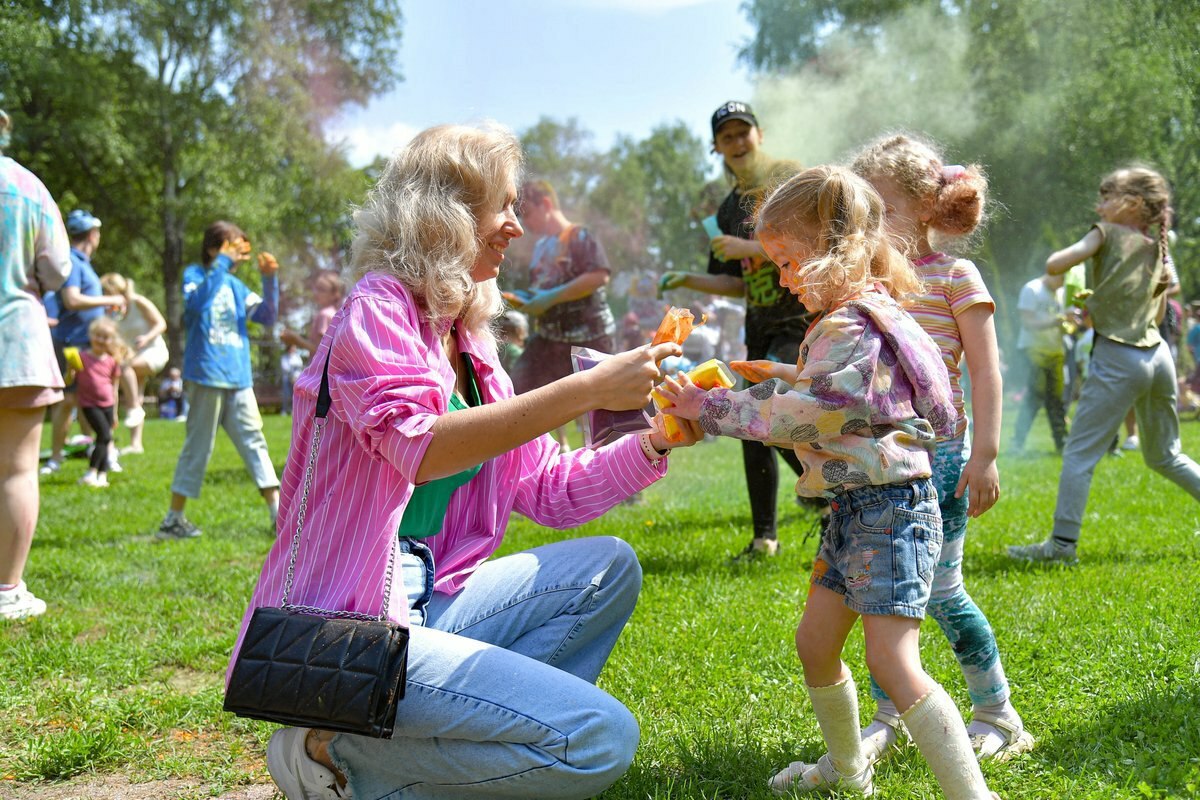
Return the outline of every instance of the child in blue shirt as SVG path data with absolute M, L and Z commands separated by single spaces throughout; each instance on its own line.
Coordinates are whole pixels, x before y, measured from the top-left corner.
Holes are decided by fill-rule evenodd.
M 268 452 L 253 386 L 247 321 L 269 326 L 275 323 L 278 305 L 277 261 L 268 252 L 258 254 L 258 269 L 262 276 L 262 296 L 254 293 L 230 271 L 234 265 L 250 258 L 251 245 L 240 228 L 229 222 L 217 221 L 205 229 L 200 264 L 189 265 L 184 272 L 184 319 L 187 337 L 183 363 L 188 409 L 186 436 L 173 479 L 170 509 L 155 536 L 160 539 L 182 539 L 198 537 L 202 532 L 182 515 L 188 498 L 198 497 L 215 441 L 217 426 L 223 427 L 240 454 L 270 510 L 272 523 L 277 515 L 279 482 Z

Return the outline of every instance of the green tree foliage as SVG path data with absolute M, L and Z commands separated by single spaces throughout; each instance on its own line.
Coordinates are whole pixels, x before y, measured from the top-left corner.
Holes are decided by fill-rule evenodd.
M 179 353 L 181 309 L 180 279 L 184 263 L 197 258 L 202 229 L 216 218 L 229 218 L 245 228 L 257 245 L 273 247 L 287 263 L 326 263 L 344 234 L 347 200 L 361 197 L 366 180 L 321 139 L 321 124 L 330 112 L 390 87 L 399 78 L 395 68 L 400 18 L 397 0 L 80 0 L 59 4 L 18 0 L 0 11 L 0 95 L 15 120 L 13 155 L 40 175 L 63 206 L 86 205 L 105 221 L 100 267 L 118 269 L 162 287 L 174 352 Z
M 698 223 L 691 215 L 705 181 L 705 145 L 682 122 L 656 127 L 646 139 L 638 141 L 623 136 L 612 149 L 605 161 L 609 164 L 591 196 L 591 207 L 615 229 L 605 240 L 609 254 L 625 265 L 656 270 L 686 269 L 702 257 L 695 246 Z
M 954 161 L 982 163 L 988 171 L 995 205 L 979 251 L 981 265 L 1001 303 L 1040 268 L 1049 252 L 1079 238 L 1094 219 L 1094 202 L 1100 178 L 1114 167 L 1137 160 L 1159 168 L 1173 182 L 1179 239 L 1175 254 L 1188 297 L 1200 292 L 1200 165 L 1197 154 L 1200 127 L 1197 76 L 1200 72 L 1200 5 L 1182 0 L 1012 0 L 1007 2 L 823 0 L 747 0 L 745 10 L 757 29 L 741 56 L 761 77 L 761 87 L 771 109 L 808 102 L 821 92 L 842 97 L 836 114 L 823 113 L 826 107 L 808 108 L 808 128 L 797 135 L 831 138 L 838 146 L 821 152 L 824 159 L 846 153 L 882 131 L 899 127 L 922 131 L 943 143 Z M 802 81 L 782 92 L 782 76 Z M 832 118 L 836 131 L 819 128 Z

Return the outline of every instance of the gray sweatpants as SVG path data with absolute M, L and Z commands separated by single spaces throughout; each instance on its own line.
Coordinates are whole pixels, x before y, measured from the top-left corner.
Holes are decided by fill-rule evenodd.
M 205 386 L 189 382 L 186 386 L 188 413 L 185 441 L 178 460 L 171 489 L 174 493 L 190 498 L 198 498 L 205 473 L 213 451 L 218 426 L 224 428 L 250 473 L 259 490 L 279 487 L 279 481 L 267 450 L 262 421 L 253 389 L 229 389 Z
M 1052 535 L 1059 540 L 1077 541 L 1095 467 L 1104 456 L 1132 402 L 1137 419 L 1142 456 L 1147 465 L 1184 489 L 1195 499 L 1200 500 L 1200 466 L 1181 451 L 1178 414 L 1176 409 L 1177 389 L 1175 368 L 1167 344 L 1161 343 L 1155 348 L 1136 348 L 1097 336 L 1088 373 L 1065 446 Z

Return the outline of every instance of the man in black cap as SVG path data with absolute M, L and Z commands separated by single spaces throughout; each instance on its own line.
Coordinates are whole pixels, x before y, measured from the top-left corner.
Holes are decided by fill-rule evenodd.
M 104 295 L 97 275 L 91 264 L 91 260 L 99 245 L 101 221 L 88 211 L 77 209 L 70 212 L 66 219 L 66 227 L 71 243 L 72 273 L 57 294 L 58 322 L 51 332 L 60 369 L 66 376 L 67 370 L 63 351 L 67 347 L 86 348 L 90 345 L 88 327 L 92 321 L 103 315 L 107 306 L 122 312 L 126 310 L 126 298 L 122 295 Z M 59 471 L 75 404 L 73 383 L 65 389 L 64 401 L 54 406 L 52 413 L 52 456 L 41 469 L 41 474 L 46 475 Z
M 780 285 L 777 266 L 769 260 L 755 236 L 752 222 L 755 207 L 770 187 L 802 170 L 800 163 L 773 159 L 761 150 L 763 134 L 752 108 L 745 102 L 729 101 L 716 108 L 711 118 L 713 152 L 720 155 L 731 190 L 720 205 L 715 219 L 721 234 L 711 238 L 707 274 L 668 271 L 659 282 L 662 290 L 684 287 L 705 293 L 744 298 L 746 305 L 745 335 L 748 360 L 764 359 L 791 365 L 797 364 L 799 347 L 812 317 L 799 301 Z M 757 442 L 742 441 L 743 459 L 752 516 L 753 538 L 738 558 L 750 558 L 775 555 L 778 550 L 776 510 L 779 480 L 776 449 Z M 798 476 L 803 470 L 793 451 L 783 448 L 778 451 Z M 826 509 L 824 501 L 817 500 L 812 505 Z

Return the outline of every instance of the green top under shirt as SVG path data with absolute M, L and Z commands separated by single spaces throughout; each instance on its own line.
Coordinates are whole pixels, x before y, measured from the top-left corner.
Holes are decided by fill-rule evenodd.
M 471 480 L 482 469 L 480 464 L 453 475 L 433 480 L 416 487 L 406 507 L 398 529 L 398 536 L 413 538 L 428 538 L 441 532 L 449 502 L 454 491 Z M 471 359 L 468 354 L 462 353 L 462 361 L 467 380 L 467 404 L 456 394 L 451 395 L 448 412 L 482 405 L 482 400 Z

